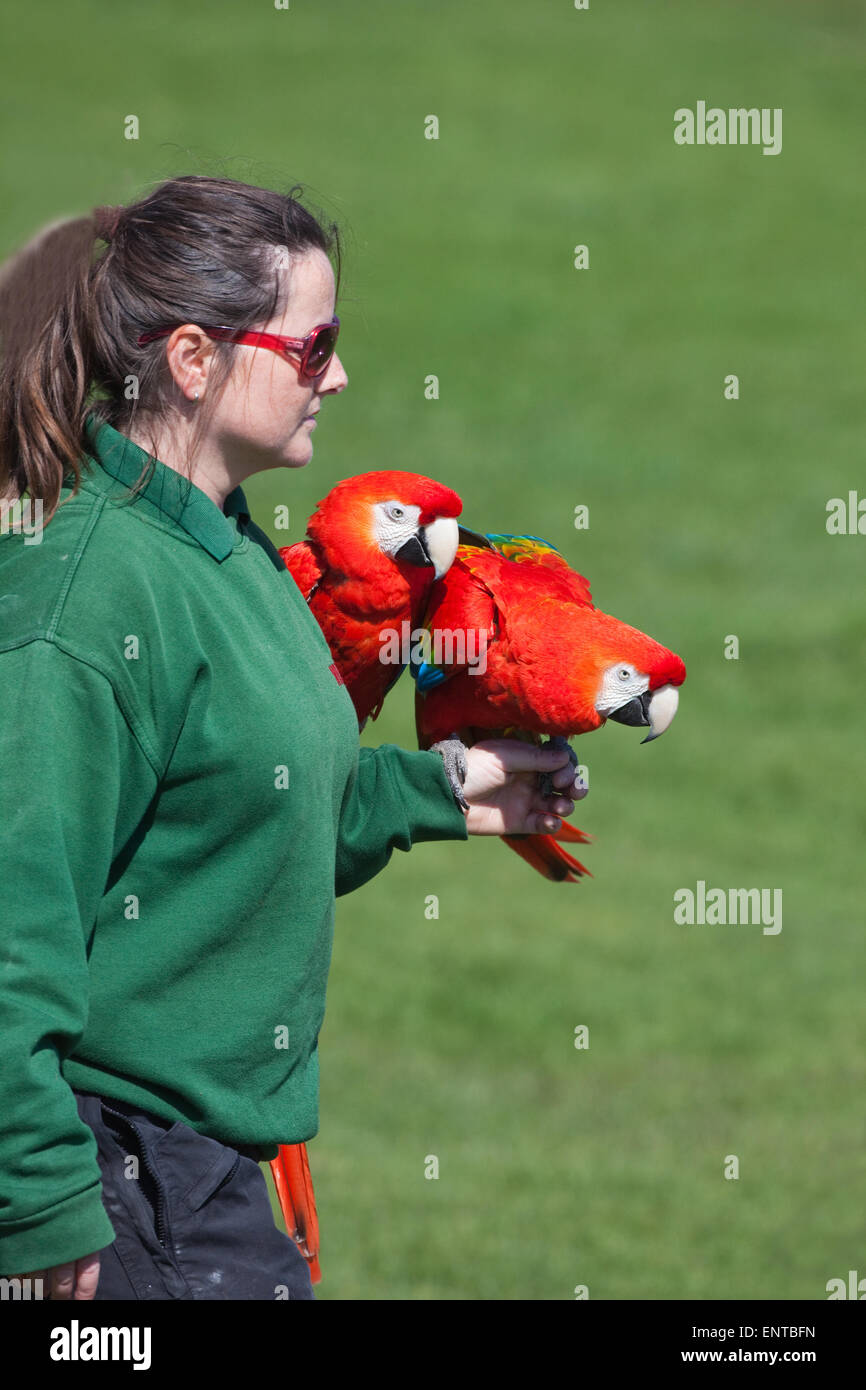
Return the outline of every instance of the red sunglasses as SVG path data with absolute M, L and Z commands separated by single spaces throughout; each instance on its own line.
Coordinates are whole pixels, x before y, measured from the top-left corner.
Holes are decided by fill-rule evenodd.
M 336 316 L 329 323 L 316 326 L 303 340 L 264 332 L 239 330 L 224 326 L 211 326 L 201 325 L 203 331 L 210 337 L 247 345 L 260 346 L 276 351 L 290 360 L 290 353 L 300 353 L 299 373 L 309 379 L 317 379 L 326 371 L 335 350 L 339 331 L 340 319 Z M 174 326 L 143 334 L 137 340 L 140 346 L 160 338 L 168 336 L 180 325 Z

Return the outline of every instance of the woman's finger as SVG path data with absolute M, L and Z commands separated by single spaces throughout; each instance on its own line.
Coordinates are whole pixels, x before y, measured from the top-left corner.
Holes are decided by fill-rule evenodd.
M 557 794 L 550 796 L 537 795 L 533 798 L 528 809 L 528 814 L 534 813 L 552 815 L 562 817 L 571 815 L 575 808 L 575 802 L 569 798 Z
M 571 765 L 559 769 L 551 775 L 552 785 L 558 790 L 581 800 L 587 794 L 588 788 L 578 773 L 577 768 Z
M 74 1296 L 75 1300 L 94 1300 L 99 1280 L 100 1268 L 100 1257 L 98 1252 L 82 1258 L 77 1261 L 77 1275 Z
M 565 765 L 570 759 L 567 746 L 539 746 L 516 739 L 484 740 L 473 747 L 487 749 L 499 757 L 505 770 L 510 772 L 527 771 L 546 771 L 551 772 Z
M 548 834 L 559 830 L 563 819 L 574 811 L 574 802 L 559 795 L 549 797 L 539 797 L 533 800 L 526 814 L 526 833 Z
M 75 1284 L 75 1262 L 60 1265 L 53 1268 L 50 1294 L 51 1300 L 71 1300 Z

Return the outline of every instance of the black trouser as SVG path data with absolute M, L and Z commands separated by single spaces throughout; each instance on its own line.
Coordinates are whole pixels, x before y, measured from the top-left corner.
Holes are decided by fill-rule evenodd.
M 251 1151 L 231 1147 L 198 1133 L 184 1123 L 164 1120 L 130 1105 L 75 1090 L 79 1113 L 96 1135 L 103 1190 L 103 1202 L 116 1234 L 115 1242 L 101 1252 L 97 1300 L 174 1299 L 314 1299 L 308 1265 L 295 1243 L 275 1226 L 264 1176 Z

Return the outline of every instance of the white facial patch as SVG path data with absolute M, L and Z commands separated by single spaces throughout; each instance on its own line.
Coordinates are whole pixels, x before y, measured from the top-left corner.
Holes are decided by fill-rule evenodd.
M 384 554 L 393 555 L 408 541 L 417 534 L 421 508 L 416 505 L 403 503 L 396 499 L 389 501 L 375 503 L 373 507 L 374 535 L 377 545 Z
M 603 674 L 601 685 L 595 704 L 598 713 L 606 717 L 634 698 L 646 692 L 649 686 L 649 676 L 638 671 L 629 662 L 620 662 L 606 669 Z

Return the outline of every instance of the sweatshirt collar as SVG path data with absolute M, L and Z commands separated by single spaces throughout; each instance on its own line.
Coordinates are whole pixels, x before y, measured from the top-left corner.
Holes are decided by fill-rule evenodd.
M 128 487 L 134 486 L 152 459 L 152 470 L 138 496 L 158 512 L 179 526 L 217 561 L 222 562 L 233 550 L 238 534 L 229 517 L 236 517 L 239 524 L 250 516 L 244 493 L 238 486 L 226 498 L 223 510 L 206 494 L 182 474 L 157 460 L 106 422 L 91 413 L 87 418 L 84 431 L 85 452 L 108 474 Z

